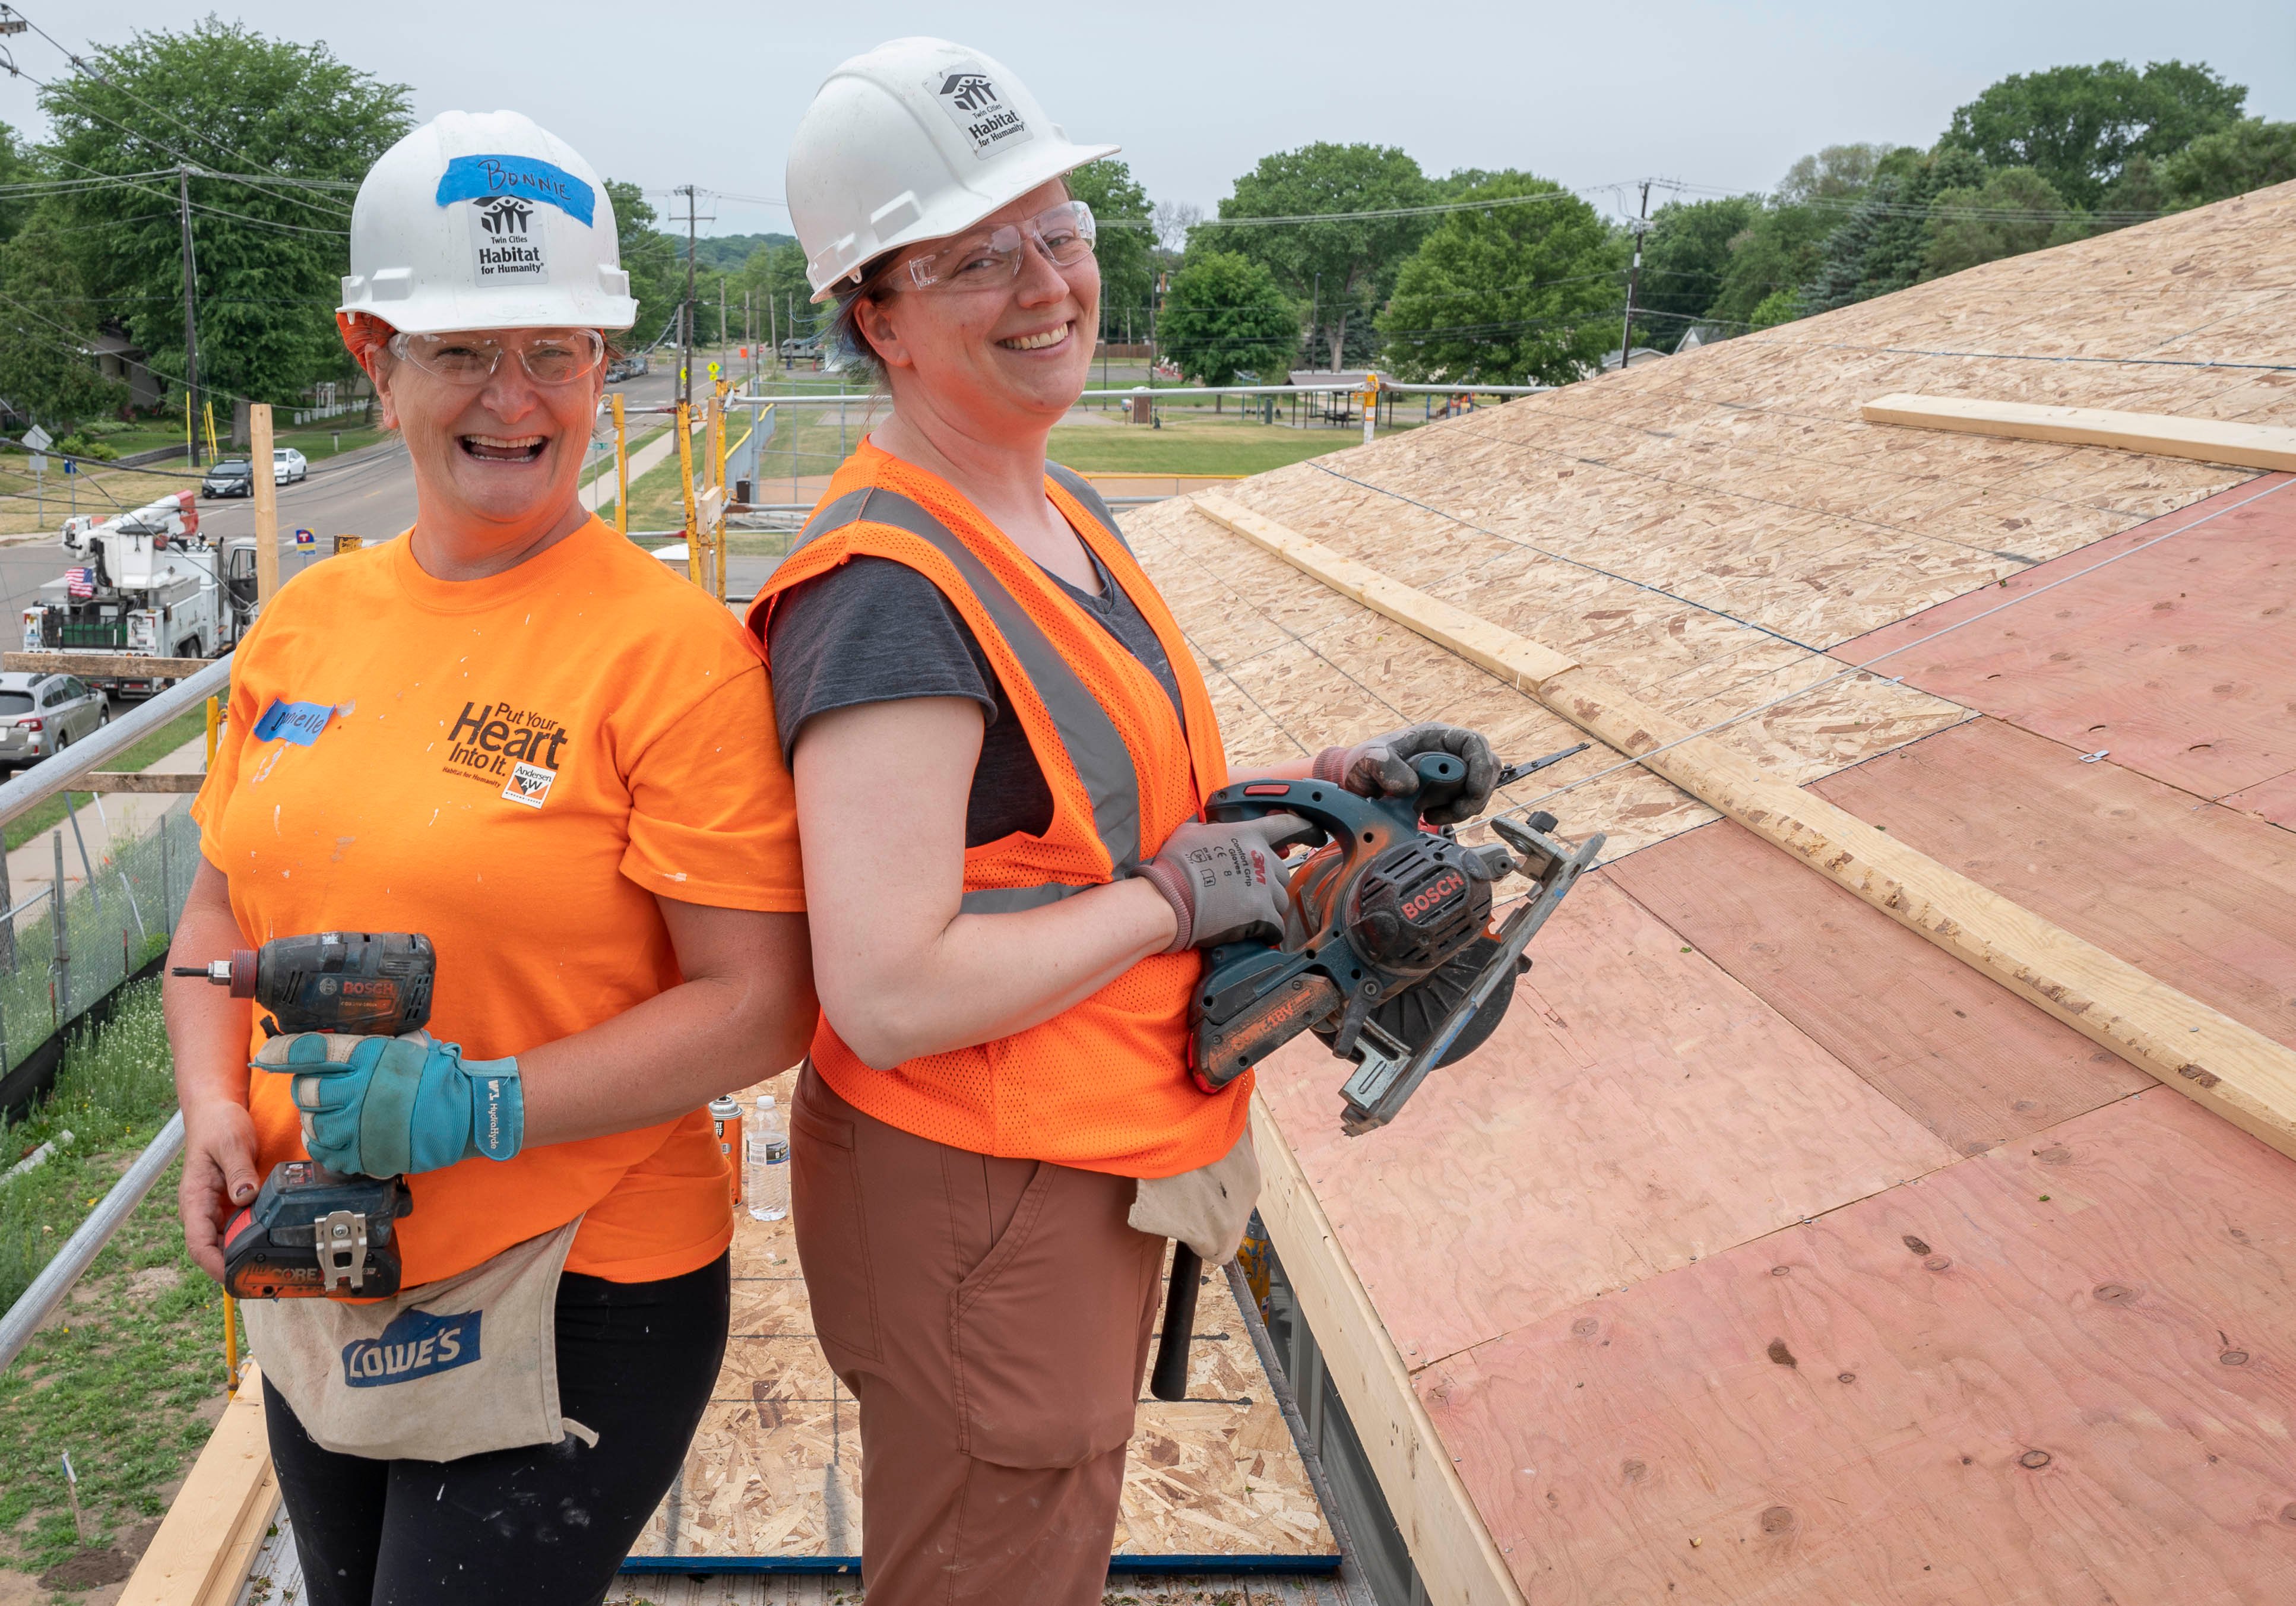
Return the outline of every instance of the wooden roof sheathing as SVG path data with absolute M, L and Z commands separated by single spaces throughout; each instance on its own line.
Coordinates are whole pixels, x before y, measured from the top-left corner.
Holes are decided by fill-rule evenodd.
M 1357 1141 L 1336 1132 L 1336 1062 L 1304 1041 L 1262 1067 L 1264 1102 L 1456 1471 L 1513 1588 L 1531 1601 L 2278 1601 L 2296 1594 L 2296 1397 L 2273 1350 L 2296 1314 L 2296 1168 L 1640 768 L 1599 747 L 1528 783 L 1508 803 L 1547 795 L 1567 833 L 1611 832 L 1611 859 L 1549 922 L 1506 1021 L 1475 1058 L 1431 1077 L 1395 1126 Z M 1234 500 L 1378 571 L 1562 651 L 1693 727 L 1736 717 L 1719 738 L 1976 881 L 2283 1043 L 2296 1044 L 2296 852 L 2280 755 L 2296 750 L 2296 666 L 2266 610 L 2286 586 L 2283 511 L 2202 520 L 2276 482 L 2241 469 L 2095 448 L 1864 424 L 1862 401 L 1906 390 L 2296 424 L 2296 184 L 1345 451 L 1231 487 Z M 1532 698 L 1341 596 L 1177 501 L 1126 520 L 1209 673 L 1236 761 L 1291 757 L 1410 717 L 1476 723 L 1517 758 L 1578 739 Z M 2091 764 L 2093 707 L 2131 740 Z M 2223 731 L 2223 758 L 2189 750 Z

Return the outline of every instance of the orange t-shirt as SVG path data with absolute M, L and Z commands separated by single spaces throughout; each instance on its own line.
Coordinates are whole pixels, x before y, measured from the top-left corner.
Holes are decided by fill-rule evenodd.
M 234 655 L 228 732 L 193 811 L 246 942 L 332 930 L 414 930 L 431 937 L 439 963 L 430 1032 L 480 1059 L 517 1054 L 605 1021 L 681 980 L 656 897 L 727 908 L 796 913 L 804 907 L 791 783 L 775 738 L 768 681 L 753 643 L 726 608 L 596 520 L 509 572 L 474 582 L 441 582 L 421 570 L 405 537 L 320 562 L 281 590 Z M 529 1149 L 504 1163 L 478 1158 L 409 1179 L 414 1212 L 399 1225 L 409 1285 L 451 1275 L 586 1211 L 567 1269 L 627 1282 L 677 1275 L 709 1263 L 731 1241 L 727 1175 L 705 1110 L 679 1119 L 617 1135 Z M 288 1076 L 252 1071 L 250 1099 L 264 1168 L 303 1154 Z M 783 1067 L 727 1065 L 729 1088 Z

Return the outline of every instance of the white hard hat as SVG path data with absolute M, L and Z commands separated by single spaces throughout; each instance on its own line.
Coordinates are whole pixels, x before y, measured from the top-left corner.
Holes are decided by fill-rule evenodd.
M 520 113 L 452 111 L 407 134 L 373 166 L 358 190 L 350 227 L 350 273 L 342 278 L 343 314 L 369 314 L 404 333 L 431 333 L 470 329 L 569 326 L 622 330 L 634 324 L 637 307 L 619 260 L 617 225 L 611 203 L 594 171 L 573 149 Z
M 784 193 L 817 302 L 828 299 L 833 285 L 885 251 L 957 233 L 1055 177 L 1119 150 L 1119 146 L 1072 144 L 1021 83 L 994 59 L 945 39 L 912 37 L 892 40 L 840 65 L 822 86 L 792 136 Z

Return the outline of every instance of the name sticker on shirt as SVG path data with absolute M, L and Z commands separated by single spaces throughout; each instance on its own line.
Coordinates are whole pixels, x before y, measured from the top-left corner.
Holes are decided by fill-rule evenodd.
M 338 710 L 336 705 L 275 700 L 255 725 L 252 737 L 259 742 L 283 739 L 307 747 L 311 746 Z

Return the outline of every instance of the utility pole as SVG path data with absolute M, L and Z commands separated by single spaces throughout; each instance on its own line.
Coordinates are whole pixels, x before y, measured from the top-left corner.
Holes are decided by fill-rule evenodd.
M 726 275 L 721 272 L 720 280 L 719 307 L 720 340 L 719 344 L 722 362 L 727 342 L 726 316 Z
M 1314 275 L 1314 287 L 1311 298 L 1311 329 L 1310 337 L 1311 344 L 1319 345 L 1321 340 L 1320 311 L 1320 272 Z
M 692 403 L 692 373 L 694 351 L 693 310 L 695 303 L 695 274 L 696 198 L 695 186 L 689 184 L 675 193 L 684 193 L 689 202 L 689 230 L 681 353 L 681 397 L 690 413 Z
M 1640 212 L 1634 231 L 1634 248 L 1627 299 L 1624 332 L 1622 338 L 1620 369 L 1625 372 L 1630 362 L 1632 327 L 1643 250 L 1644 237 L 1647 225 L 1647 203 L 1651 182 L 1646 179 L 1641 184 Z
M 181 222 L 181 248 L 185 330 L 186 388 L 187 404 L 196 397 L 199 389 L 198 348 L 195 306 L 195 262 L 188 198 L 188 167 L 178 166 L 179 209 Z M 195 435 L 188 447 L 190 466 L 201 466 Z
M 768 291 L 766 297 L 767 304 L 769 329 L 769 342 L 774 346 L 775 356 L 775 368 L 778 376 L 781 359 L 777 309 Z

